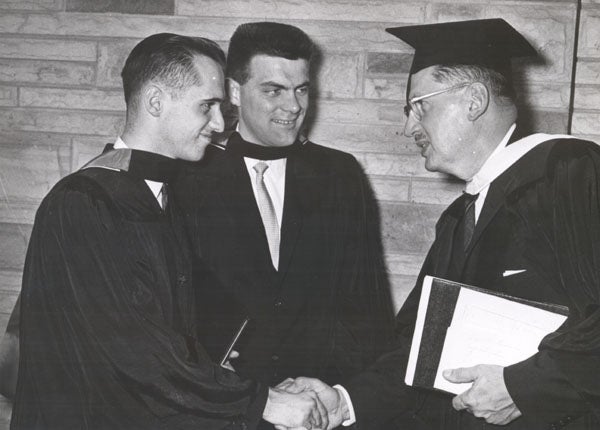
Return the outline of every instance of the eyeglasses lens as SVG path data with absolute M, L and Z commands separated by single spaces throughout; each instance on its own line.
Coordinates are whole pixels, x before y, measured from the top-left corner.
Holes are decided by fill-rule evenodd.
M 411 111 L 414 117 L 417 121 L 420 121 L 422 117 L 422 113 L 420 110 L 420 104 L 419 102 L 411 103 L 409 102 L 408 104 L 404 106 L 404 113 L 407 118 L 408 118 L 411 113 Z

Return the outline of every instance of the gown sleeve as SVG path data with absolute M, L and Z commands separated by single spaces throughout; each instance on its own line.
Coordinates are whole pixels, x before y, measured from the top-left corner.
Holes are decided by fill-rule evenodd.
M 376 201 L 369 186 L 368 181 L 357 161 L 352 157 L 348 157 L 347 170 L 346 174 L 340 176 L 344 182 L 345 195 L 340 196 L 336 206 L 340 212 L 346 214 L 344 230 L 341 234 L 343 242 L 343 258 L 341 258 L 339 271 L 343 279 L 337 282 L 340 287 L 336 301 L 339 305 L 339 316 L 336 322 L 334 352 L 337 364 L 348 369 L 342 375 L 353 375 L 363 370 L 390 349 L 393 336 L 394 321 L 389 282 L 385 268 L 378 221 L 379 217 Z
M 418 307 L 422 282 L 429 266 L 434 252 L 430 250 L 418 277 L 416 285 L 410 293 L 396 317 L 394 341 L 389 344 L 389 351 L 384 354 L 364 371 L 357 375 L 345 384 L 344 388 L 348 391 L 356 416 L 356 430 L 365 430 L 385 428 L 393 418 L 403 415 L 411 408 L 415 401 L 414 389 L 406 385 L 404 381 Z
M 538 415 L 545 410 L 549 417 L 564 423 L 590 410 L 600 418 L 600 147 L 589 142 L 574 141 L 556 146 L 548 160 L 546 177 L 538 186 L 539 205 L 543 208 L 543 217 L 533 217 L 532 228 L 539 228 L 554 250 L 555 259 L 551 267 L 545 267 L 544 271 L 551 277 L 550 281 L 570 300 L 570 315 L 562 327 L 542 340 L 539 352 L 527 360 L 505 368 L 505 380 L 511 396 L 524 415 Z

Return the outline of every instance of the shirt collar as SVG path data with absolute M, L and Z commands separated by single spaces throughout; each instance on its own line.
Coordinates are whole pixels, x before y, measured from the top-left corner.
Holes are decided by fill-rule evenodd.
M 128 147 L 122 139 L 121 137 L 117 137 L 117 138 L 113 146 L 114 149 L 124 149 L 128 148 Z
M 262 162 L 266 163 L 270 168 L 264 174 L 269 174 L 275 177 L 279 177 L 285 173 L 286 166 L 287 162 L 286 158 L 271 160 L 261 160 L 248 157 L 243 157 L 245 163 L 249 171 L 252 172 L 254 167 L 258 162 Z
M 155 198 L 159 199 L 158 198 L 161 193 L 163 184 L 162 182 L 154 181 L 145 179 L 145 181 L 151 190 Z M 115 149 L 125 149 L 129 148 L 119 135 L 117 138 L 113 147 Z

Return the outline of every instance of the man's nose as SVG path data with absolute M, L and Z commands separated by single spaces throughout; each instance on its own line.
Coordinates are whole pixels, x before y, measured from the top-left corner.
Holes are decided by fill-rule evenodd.
M 211 126 L 214 131 L 219 133 L 223 131 L 224 129 L 224 120 L 220 106 L 215 106 L 211 119 Z
M 298 113 L 301 109 L 301 105 L 298 100 L 298 97 L 295 91 L 292 91 L 286 101 L 285 104 L 284 108 L 288 111 L 294 113 Z
M 412 137 L 416 131 L 418 123 L 419 123 L 414 117 L 413 113 L 409 113 L 409 114 L 406 118 L 406 122 L 405 122 L 403 134 L 407 137 Z

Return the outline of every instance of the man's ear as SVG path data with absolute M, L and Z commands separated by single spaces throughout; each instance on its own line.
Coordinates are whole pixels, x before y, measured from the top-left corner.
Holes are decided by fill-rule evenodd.
M 471 121 L 475 121 L 484 114 L 487 110 L 489 105 L 490 99 L 490 95 L 488 89 L 483 83 L 476 82 L 471 84 L 467 92 L 469 98 L 468 100 L 469 104 L 468 111 L 468 119 Z
M 227 78 L 226 85 L 227 92 L 230 102 L 234 105 L 239 107 L 241 103 L 240 102 L 240 89 L 241 85 L 238 82 L 231 78 Z
M 143 105 L 145 110 L 151 115 L 155 117 L 158 117 L 164 109 L 165 99 L 166 94 L 164 90 L 159 87 L 155 85 L 151 84 L 146 87 L 143 92 Z

